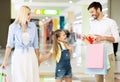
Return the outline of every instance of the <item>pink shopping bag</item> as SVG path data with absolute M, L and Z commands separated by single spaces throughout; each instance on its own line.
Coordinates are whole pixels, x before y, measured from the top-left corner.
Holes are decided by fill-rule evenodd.
M 86 67 L 89 68 L 104 68 L 104 48 L 103 44 L 89 44 L 87 48 L 86 62 Z
M 107 62 L 106 58 L 107 60 L 106 50 L 103 51 L 105 51 L 104 54 L 104 68 L 85 68 L 85 73 L 88 74 L 95 74 L 106 75 L 107 71 Z

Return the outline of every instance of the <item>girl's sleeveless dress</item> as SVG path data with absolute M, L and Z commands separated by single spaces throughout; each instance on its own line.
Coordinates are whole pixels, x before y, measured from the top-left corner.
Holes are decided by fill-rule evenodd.
M 14 50 L 12 57 L 12 61 L 10 62 L 12 62 L 11 66 L 12 76 L 12 82 L 40 82 L 39 78 L 39 74 L 38 61 L 36 56 L 35 51 L 33 47 L 29 47 L 28 49 L 24 48 L 26 49 L 18 49 L 18 48 Z M 27 44 L 29 41 L 29 35 L 26 31 L 25 33 L 22 33 L 22 41 L 24 45 L 28 45 Z

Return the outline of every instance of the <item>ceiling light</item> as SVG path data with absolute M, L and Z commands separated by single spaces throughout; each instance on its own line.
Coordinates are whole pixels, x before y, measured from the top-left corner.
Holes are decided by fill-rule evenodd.
M 43 23 L 45 20 L 46 19 L 42 19 Z
M 29 0 L 29 2 L 32 2 L 32 0 Z
M 71 0 L 69 0 L 69 3 L 73 3 L 73 1 Z
M 82 23 L 82 20 L 76 20 L 78 21 L 74 21 L 74 24 Z
M 44 24 L 42 23 L 44 22 L 40 21 L 38 22 L 39 26 L 42 26 Z
M 39 9 L 35 9 L 34 12 L 34 14 L 41 14 L 41 10 Z
M 48 17 L 44 18 L 47 19 L 48 19 Z
M 76 19 L 81 19 L 82 17 L 83 16 L 80 16 L 76 17 Z

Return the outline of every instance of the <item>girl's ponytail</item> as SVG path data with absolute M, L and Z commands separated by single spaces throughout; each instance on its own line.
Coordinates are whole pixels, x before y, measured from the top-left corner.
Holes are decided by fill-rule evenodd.
M 54 32 L 53 39 L 53 55 L 52 53 L 53 60 L 56 60 L 56 58 L 58 51 L 58 37 L 60 37 L 61 30 L 57 30 Z

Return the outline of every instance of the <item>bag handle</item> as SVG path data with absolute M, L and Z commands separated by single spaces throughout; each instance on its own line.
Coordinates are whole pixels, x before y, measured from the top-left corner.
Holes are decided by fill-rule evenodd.
M 5 76 L 7 75 L 6 70 L 7 69 L 0 68 L 0 75 Z

